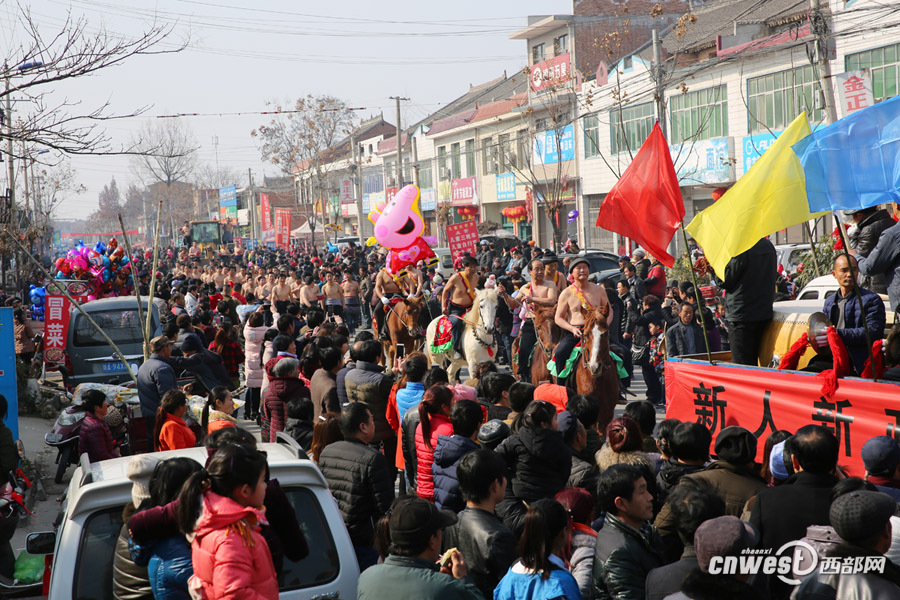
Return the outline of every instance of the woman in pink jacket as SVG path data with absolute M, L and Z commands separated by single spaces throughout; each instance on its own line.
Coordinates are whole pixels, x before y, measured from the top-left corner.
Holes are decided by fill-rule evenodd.
M 426 390 L 418 407 L 420 422 L 415 431 L 415 442 L 417 462 L 416 481 L 416 491 L 418 496 L 429 501 L 433 501 L 434 489 L 432 467 L 434 459 L 434 450 L 440 435 L 453 436 L 453 428 L 449 418 L 451 408 L 453 401 L 453 392 L 449 387 L 442 385 L 434 385 Z
M 194 594 L 209 600 L 227 599 L 244 600 L 273 600 L 278 598 L 279 592 L 276 575 L 268 545 L 259 531 L 260 524 L 265 522 L 264 514 L 261 510 L 266 492 L 266 458 L 257 451 L 231 443 L 216 451 L 207 468 L 193 475 L 185 484 L 179 496 L 178 514 L 179 526 L 185 534 L 193 533 L 192 552 L 193 575 L 189 581 L 189 587 Z
M 245 373 L 247 392 L 245 398 L 244 418 L 248 420 L 256 420 L 258 414 L 263 383 L 263 362 L 262 358 L 265 333 L 269 328 L 264 325 L 264 316 L 261 308 L 255 312 L 250 314 L 244 327 L 243 333 L 245 341 Z

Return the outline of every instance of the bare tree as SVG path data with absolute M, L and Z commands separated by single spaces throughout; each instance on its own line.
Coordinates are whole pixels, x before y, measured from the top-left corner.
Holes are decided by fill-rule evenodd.
M 284 175 L 291 176 L 297 170 L 305 174 L 312 195 L 324 200 L 329 190 L 329 174 L 336 160 L 350 152 L 348 136 L 355 126 L 356 120 L 353 110 L 341 99 L 329 95 L 315 96 L 311 94 L 297 100 L 290 109 L 277 102 L 267 102 L 268 109 L 282 113 L 272 118 L 270 122 L 251 131 L 251 135 L 261 140 L 260 152 L 263 159 L 277 165 Z M 314 243 L 315 221 L 309 220 Z M 306 207 L 308 216 L 310 195 L 306 194 L 307 200 Z M 322 209 L 324 220 L 325 204 L 323 200 Z
M 131 154 L 136 150 L 131 146 L 114 147 L 102 126 L 103 121 L 140 115 L 147 108 L 139 108 L 126 114 L 111 114 L 108 102 L 92 108 L 85 108 L 77 101 L 53 95 L 52 90 L 58 82 L 95 73 L 101 70 L 119 65 L 134 56 L 176 53 L 186 47 L 187 39 L 171 44 L 173 26 L 153 23 L 138 37 L 130 38 L 107 32 L 104 27 L 91 24 L 86 18 L 67 15 L 64 23 L 51 31 L 39 24 L 29 8 L 17 4 L 13 35 L 19 39 L 18 46 L 11 49 L 9 57 L 0 67 L 0 77 L 6 84 L 0 91 L 0 105 L 6 106 L 6 98 L 12 95 L 29 97 L 29 111 L 17 115 L 13 128 L 5 127 L 0 139 L 11 137 L 17 142 L 16 149 L 24 142 L 70 154 Z
M 162 119 L 146 123 L 131 145 L 139 151 L 132 157 L 132 169 L 136 175 L 152 193 L 154 200 L 163 202 L 164 213 L 173 233 L 175 222 L 193 218 L 193 201 L 185 201 L 187 187 L 194 187 L 187 183 L 192 180 L 196 167 L 196 162 L 194 154 L 199 147 L 190 129 L 182 121 L 175 119 Z M 155 216 L 156 204 L 153 204 L 153 209 L 144 212 Z
M 231 167 L 218 167 L 211 163 L 203 163 L 198 166 L 194 174 L 196 186 L 200 189 L 213 189 L 225 187 L 238 184 L 246 175 Z

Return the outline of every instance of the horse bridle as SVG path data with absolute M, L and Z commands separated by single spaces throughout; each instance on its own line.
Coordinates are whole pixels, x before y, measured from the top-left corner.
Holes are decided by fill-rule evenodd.
M 478 332 L 478 329 L 484 327 L 484 319 L 481 313 L 483 303 L 479 301 L 479 314 L 478 312 L 479 320 L 479 324 L 473 328 L 474 336 L 476 340 L 482 347 L 487 348 L 491 348 L 496 342 L 496 332 L 490 332 L 491 337 L 489 342 L 484 342 L 481 338 Z

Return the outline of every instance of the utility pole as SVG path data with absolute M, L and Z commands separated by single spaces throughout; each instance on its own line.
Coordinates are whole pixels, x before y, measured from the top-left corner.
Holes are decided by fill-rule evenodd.
M 831 82 L 832 77 L 830 66 L 827 35 L 829 29 L 828 18 L 829 14 L 825 14 L 821 5 L 821 0 L 811 0 L 810 25 L 815 36 L 815 53 L 813 62 L 823 94 L 825 123 L 830 124 L 837 120 L 834 92 Z
M 354 188 L 354 192 L 356 196 L 357 216 L 357 235 L 361 240 L 363 236 L 362 227 L 363 222 L 362 191 L 362 179 L 361 166 L 359 160 L 359 153 L 354 135 L 350 137 L 351 150 L 351 159 L 355 168 L 353 171 L 356 177 Z
M 667 139 L 667 131 L 665 109 L 663 75 L 663 67 L 661 57 L 661 48 L 658 31 L 655 27 L 652 31 L 653 65 L 653 75 L 655 83 L 655 97 L 658 121 L 663 134 Z
M 10 83 L 8 75 L 6 81 L 6 109 L 5 113 L 7 137 L 7 155 L 8 181 L 9 185 L 8 190 L 10 229 L 18 239 L 19 231 L 16 213 L 15 194 L 15 171 L 13 159 L 13 140 L 12 121 L 11 98 L 9 91 Z M 0 288 L 5 289 L 6 285 L 5 256 L 2 259 L 2 283 L 0 283 Z M 16 273 L 19 269 L 18 256 L 18 248 L 14 248 L 13 254 L 16 258 Z M 18 288 L 15 293 L 18 295 Z M 18 280 L 17 274 L 15 279 Z
M 402 164 L 402 135 L 401 120 L 400 101 L 409 101 L 409 98 L 396 96 L 389 97 L 395 100 L 396 104 L 396 128 L 397 150 L 397 159 L 398 163 L 397 168 L 397 186 L 398 190 L 403 185 Z

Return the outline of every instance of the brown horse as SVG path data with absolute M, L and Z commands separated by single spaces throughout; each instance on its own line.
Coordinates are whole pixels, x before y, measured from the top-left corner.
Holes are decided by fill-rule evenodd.
M 393 368 L 396 352 L 397 344 L 404 344 L 407 355 L 416 350 L 422 338 L 418 321 L 424 304 L 422 299 L 414 298 L 409 299 L 405 298 L 400 302 L 392 305 L 387 311 L 387 317 L 384 322 L 389 334 L 390 340 L 382 342 L 387 360 L 386 364 L 389 368 Z
M 582 343 L 582 356 L 576 366 L 575 379 L 578 394 L 592 395 L 600 401 L 600 413 L 598 419 L 598 430 L 603 432 L 612 419 L 615 407 L 619 399 L 620 385 L 616 365 L 610 354 L 609 328 L 607 322 L 609 306 L 607 305 L 599 308 L 589 309 L 582 308 L 582 314 L 585 319 L 584 335 Z
M 531 382 L 535 385 L 552 380 L 546 365 L 552 356 L 559 339 L 559 327 L 554 323 L 555 307 L 543 307 L 535 306 L 535 312 L 534 323 L 537 340 L 531 359 Z M 512 343 L 511 350 L 512 356 L 517 356 L 521 338 L 521 334 Z M 519 372 L 518 360 L 511 363 L 511 371 L 514 376 L 518 378 Z

